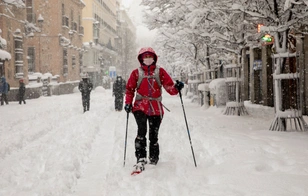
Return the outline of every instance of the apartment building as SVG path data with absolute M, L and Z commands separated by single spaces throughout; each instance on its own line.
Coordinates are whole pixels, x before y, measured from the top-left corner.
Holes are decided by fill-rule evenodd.
M 73 0 L 45 1 L 43 2 L 39 0 L 26 0 L 27 12 L 27 20 L 39 27 L 40 30 L 36 32 L 27 32 L 27 38 L 25 42 L 27 47 L 26 50 L 28 66 L 28 74 L 32 74 L 36 72 L 43 73 L 41 74 L 49 73 L 54 77 L 59 77 L 58 81 L 63 82 L 78 80 L 80 79 L 80 66 L 82 63 L 82 42 L 84 31 L 82 24 L 82 10 L 85 5 L 82 0 Z
M 127 79 L 132 69 L 136 68 L 136 64 L 138 65 L 137 57 L 136 34 L 136 28 L 125 9 L 120 8 L 118 11 L 118 36 L 119 38 L 117 43 L 117 47 L 121 57 L 122 57 L 119 66 L 119 73 L 124 77 L 122 78 Z
M 85 32 L 83 40 L 86 52 L 84 55 L 84 64 L 81 71 L 88 74 L 95 86 L 102 85 L 108 88 L 109 86 L 104 84 L 108 79 L 107 83 L 113 80 L 118 75 L 122 75 L 125 79 L 128 74 L 128 70 L 127 66 L 131 65 L 131 59 L 136 57 L 135 51 L 136 29 L 125 10 L 121 9 L 121 4 L 119 0 L 84 0 L 86 6 L 83 10 L 83 23 L 85 28 Z M 112 73 L 108 71 L 112 69 Z
M 5 70 L 5 75 L 12 86 L 17 86 L 19 78 L 24 78 L 26 82 L 38 79 L 47 74 L 57 82 L 64 82 L 80 80 L 80 66 L 82 63 L 82 41 L 84 32 L 82 24 L 82 10 L 85 6 L 83 0 L 62 0 L 54 1 L 28 0 L 22 0 L 23 4 L 13 5 L 9 3 L 2 7 L 0 20 L 2 32 L 2 36 L 7 40 L 7 51 L 13 56 Z
M 5 77 L 12 87 L 18 85 L 18 77 L 22 77 L 24 75 L 15 75 L 22 70 L 24 66 L 22 61 L 23 59 L 23 46 L 21 45 L 23 40 L 26 39 L 22 34 L 22 32 L 25 27 L 24 21 L 26 16 L 25 3 L 21 2 L 14 4 L 9 4 L 3 1 L 0 7 L 0 18 L 1 40 L 1 48 L 10 54 L 11 58 L 9 61 L 2 61 L 0 65 L 0 74 Z M 21 59 L 21 62 L 17 61 L 17 59 Z
M 82 13 L 83 17 L 82 18 L 85 29 L 84 38 L 83 36 L 84 47 L 85 51 L 83 60 L 85 62 L 82 68 L 82 72 L 89 75 L 90 78 L 94 85 L 95 86 L 102 85 L 103 81 L 106 76 L 109 76 L 108 71 L 110 67 L 115 67 L 119 64 L 119 59 L 117 51 L 115 47 L 115 42 L 118 37 L 117 34 L 117 23 L 116 19 L 117 11 L 117 7 L 119 4 L 117 0 L 84 0 L 86 6 Z

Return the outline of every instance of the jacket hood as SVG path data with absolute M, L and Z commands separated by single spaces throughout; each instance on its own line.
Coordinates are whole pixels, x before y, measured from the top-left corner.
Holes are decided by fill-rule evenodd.
M 140 62 L 141 65 L 144 65 L 142 59 L 142 54 L 147 53 L 152 53 L 154 56 L 154 63 L 152 64 L 156 64 L 158 56 L 157 58 L 157 56 L 154 50 L 152 49 L 154 48 L 148 47 L 143 47 L 145 48 L 141 48 L 138 54 L 138 58 L 137 56 L 139 62 Z
M 1 77 L 1 80 L 4 84 L 6 81 L 5 77 Z

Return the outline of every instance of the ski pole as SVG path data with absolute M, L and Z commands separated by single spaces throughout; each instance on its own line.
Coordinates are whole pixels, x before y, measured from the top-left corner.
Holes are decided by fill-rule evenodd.
M 126 128 L 125 139 L 124 154 L 124 162 L 123 167 L 125 167 L 126 153 L 127 139 L 128 125 L 129 114 L 127 111 L 127 115 Z
M 170 111 L 166 106 L 162 104 L 163 108 L 164 107 L 169 113 Z
M 181 91 L 179 91 L 180 98 L 183 110 L 185 120 L 187 129 L 188 136 L 189 138 L 191 149 L 194 161 L 195 167 L 197 167 L 197 166 L 196 162 L 193 148 L 191 139 L 189 130 L 186 116 L 183 102 L 182 97 Z

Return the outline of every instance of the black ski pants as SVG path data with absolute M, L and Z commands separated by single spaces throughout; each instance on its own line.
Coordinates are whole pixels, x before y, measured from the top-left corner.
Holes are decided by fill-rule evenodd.
M 90 105 L 90 93 L 82 93 L 82 104 L 84 109 L 84 113 L 86 111 L 89 111 Z
M 1 105 L 5 104 L 4 103 L 4 101 L 7 105 L 8 104 L 8 100 L 7 95 L 8 94 L 2 93 L 1 100 Z
M 19 104 L 22 104 L 22 101 L 25 105 L 26 104 L 25 100 L 24 95 L 19 95 L 18 99 L 19 97 Z
M 123 97 L 124 99 L 123 95 L 116 95 L 115 98 L 115 110 L 118 111 L 122 111 L 123 107 Z
M 149 116 L 144 113 L 141 111 L 136 111 L 133 113 L 138 127 L 137 136 L 135 140 L 135 155 L 138 162 L 138 159 L 142 158 L 146 158 L 147 154 L 146 148 L 147 144 L 147 137 L 146 139 L 147 131 L 147 121 L 149 124 L 149 137 L 150 145 L 149 150 L 150 154 L 149 155 L 150 159 L 157 159 L 158 161 L 159 156 L 159 152 L 158 135 L 159 129 L 162 119 L 160 115 L 156 116 Z

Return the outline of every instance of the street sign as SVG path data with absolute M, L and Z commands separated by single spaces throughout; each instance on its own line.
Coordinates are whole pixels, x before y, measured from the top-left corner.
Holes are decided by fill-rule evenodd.
M 116 77 L 116 67 L 114 66 L 110 66 L 109 69 L 109 77 L 114 78 Z

